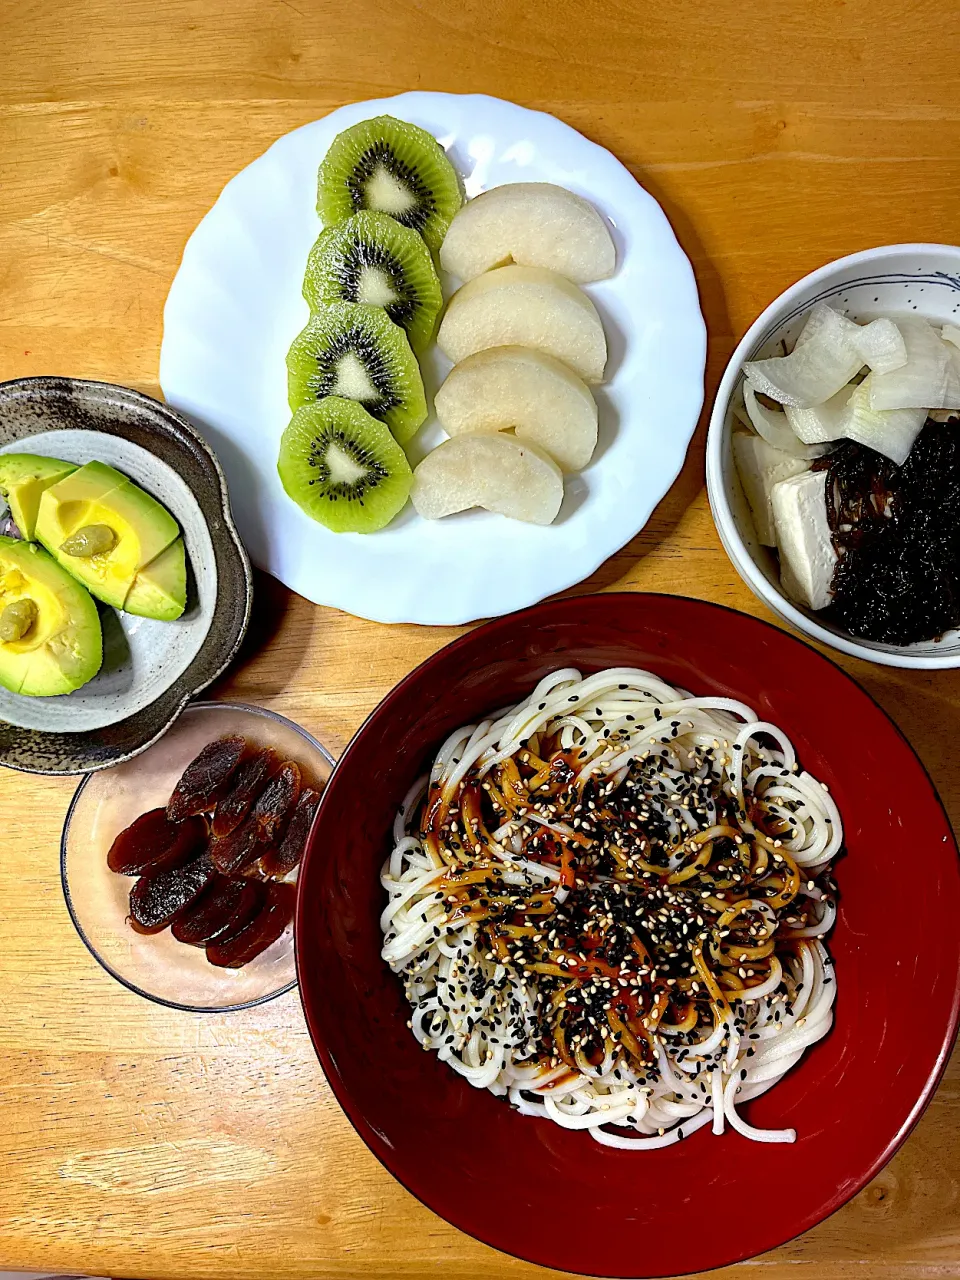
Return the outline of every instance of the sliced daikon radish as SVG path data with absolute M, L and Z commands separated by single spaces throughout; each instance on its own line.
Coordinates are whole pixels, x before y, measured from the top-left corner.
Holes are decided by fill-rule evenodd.
M 855 337 L 858 326 L 841 312 L 837 311 L 825 303 L 817 303 L 807 314 L 804 325 L 794 345 L 794 350 L 801 347 L 813 339 L 819 338 L 824 334 L 845 336 L 852 341 Z
M 488 272 L 463 285 L 451 298 L 437 336 L 438 346 L 456 365 L 474 352 L 497 346 L 516 345 L 542 350 L 562 361 L 588 383 L 601 382 L 607 356 L 606 341 L 601 321 L 591 300 L 576 285 L 554 271 L 511 264 Z
M 591 204 L 567 189 L 548 183 L 508 183 L 484 192 L 462 207 L 451 223 L 440 250 L 441 265 L 464 282 L 507 262 L 552 269 L 578 284 L 607 278 L 615 272 L 615 250 L 608 228 Z
M 856 333 L 851 333 L 851 341 L 865 363 L 873 371 L 879 373 L 892 372 L 905 366 L 908 359 L 905 341 L 896 323 L 888 318 L 880 318 L 862 326 L 856 326 Z
M 772 547 L 776 545 L 776 539 L 771 498 L 772 486 L 780 481 L 802 473 L 809 468 L 806 461 L 775 448 L 764 439 L 751 433 L 737 431 L 732 436 L 733 455 L 742 486 L 753 515 L 758 541 L 763 545 Z
M 910 317 L 897 320 L 909 358 L 904 366 L 891 373 L 875 373 L 870 376 L 870 407 L 875 410 L 890 410 L 911 408 L 940 409 L 960 409 L 960 356 L 955 348 L 943 340 L 938 332 L 926 320 Z
M 802 459 L 811 460 L 822 455 L 829 450 L 823 446 L 805 444 L 793 432 L 783 412 L 779 410 L 769 410 L 759 403 L 756 396 L 756 387 L 747 379 L 743 381 L 740 396 L 735 396 L 732 405 L 734 414 L 747 426 L 751 426 L 773 447 Z
M 858 324 L 822 302 L 816 305 L 810 312 L 806 323 L 795 344 L 794 351 L 825 332 L 845 337 L 870 368 L 879 371 L 890 371 L 906 363 L 906 348 L 895 322 L 887 318 L 881 318 L 864 325 Z
M 845 424 L 845 436 L 885 455 L 899 465 L 904 463 L 927 417 L 926 408 L 914 408 L 880 411 L 871 408 L 871 384 L 874 378 L 881 375 L 871 374 L 855 389 L 849 399 L 849 415 Z
M 543 525 L 550 524 L 556 516 L 563 498 L 563 476 L 554 461 L 534 446 L 506 434 L 461 435 L 445 441 L 427 455 L 415 469 L 411 498 L 418 513 L 428 519 L 437 519 L 476 506 L 522 521 Z
M 852 384 L 848 384 L 835 395 L 821 405 L 803 409 L 796 408 L 788 405 L 784 406 L 784 413 L 791 428 L 798 437 L 808 445 L 828 443 L 841 439 L 846 435 L 845 426 L 849 413 L 848 401 L 853 390 Z
M 825 304 L 818 304 L 811 312 L 810 317 L 792 352 L 786 356 L 748 362 L 744 366 L 744 372 L 758 389 L 780 403 L 805 408 L 824 403 L 844 387 L 863 366 L 864 361 L 850 339 L 850 331 L 860 328 Z
M 441 424 L 450 436 L 515 428 L 517 438 L 542 447 L 565 471 L 576 471 L 587 465 L 597 443 L 597 406 L 588 388 L 566 365 L 545 353 L 521 347 L 494 347 L 474 354 L 455 366 L 435 395 L 435 408 Z
M 861 356 L 864 364 L 877 371 L 891 371 L 907 363 L 906 347 L 894 321 L 887 318 L 882 318 L 861 326 L 825 304 L 817 304 L 809 314 L 808 319 L 795 344 L 795 350 L 827 330 L 843 335 Z

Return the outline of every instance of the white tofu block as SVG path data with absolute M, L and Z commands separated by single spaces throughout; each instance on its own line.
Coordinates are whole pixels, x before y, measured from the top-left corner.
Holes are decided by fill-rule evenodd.
M 774 547 L 776 542 L 771 494 L 773 486 L 783 480 L 807 471 L 808 463 L 773 446 L 757 435 L 737 432 L 733 436 L 732 445 L 735 462 L 744 492 L 751 509 L 758 540 L 762 545 Z
M 787 595 L 816 612 L 825 608 L 831 603 L 830 585 L 838 558 L 832 544 L 826 509 L 826 471 L 808 472 L 775 483 L 771 496 L 775 529 L 780 556 L 782 586 Z

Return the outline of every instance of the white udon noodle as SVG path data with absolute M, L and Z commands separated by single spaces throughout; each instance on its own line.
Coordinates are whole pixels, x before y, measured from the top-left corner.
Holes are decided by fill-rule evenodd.
M 506 1097 L 524 1115 L 545 1117 L 568 1129 L 586 1130 L 603 1145 L 634 1150 L 667 1147 L 710 1123 L 717 1134 L 728 1125 L 747 1138 L 763 1142 L 795 1142 L 796 1130 L 752 1128 L 739 1114 L 736 1106 L 766 1092 L 831 1028 L 836 987 L 832 962 L 821 939 L 835 921 L 835 901 L 827 898 L 814 925 L 778 934 L 802 938 L 796 960 L 775 967 L 770 979 L 741 999 L 728 992 L 733 1017 L 693 1047 L 661 1025 L 657 1039 L 659 1078 L 643 1085 L 627 1061 L 607 1058 L 596 1068 L 578 1054 L 579 1074 L 544 1092 L 545 1087 L 569 1074 L 569 1068 L 538 1063 L 534 1046 L 535 979 L 485 959 L 476 944 L 476 923 L 450 922 L 434 885 L 448 868 L 428 853 L 409 827 L 429 782 L 443 781 L 451 789 L 476 765 L 482 773 L 514 752 L 536 731 L 561 731 L 561 747 L 597 750 L 604 741 L 604 730 L 619 731 L 616 746 L 602 748 L 586 767 L 593 774 L 620 781 L 633 760 L 652 749 L 665 757 L 665 780 L 680 773 L 677 748 L 720 746 L 724 791 L 742 804 L 762 780 L 766 812 L 796 819 L 783 844 L 802 871 L 815 875 L 837 854 L 842 842 L 841 817 L 827 789 L 808 773 L 798 771 L 792 744 L 776 726 L 760 721 L 750 707 L 727 698 L 693 697 L 644 670 L 608 669 L 583 679 L 576 669 L 558 670 L 543 679 L 525 702 L 451 735 L 440 749 L 429 778 L 422 778 L 407 797 L 394 825 L 395 844 L 380 876 L 389 901 L 381 917 L 384 959 L 402 979 L 413 1011 L 410 1025 L 418 1041 L 475 1086 Z M 500 828 L 507 881 L 533 876 L 546 885 L 560 878 L 554 869 L 516 856 L 519 842 L 510 843 L 510 829 Z M 517 1034 L 517 1021 L 490 1009 L 495 985 L 505 977 L 522 1014 L 523 1034 Z M 671 741 L 651 746 L 651 732 L 663 728 L 662 718 L 682 718 L 685 730 Z M 477 1000 L 455 992 L 476 979 L 486 994 Z M 822 898 L 805 880 L 801 894 Z M 672 817 L 674 837 L 684 834 Z

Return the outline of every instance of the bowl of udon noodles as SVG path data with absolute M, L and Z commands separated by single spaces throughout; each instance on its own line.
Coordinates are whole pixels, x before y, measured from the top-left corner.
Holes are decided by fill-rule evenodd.
M 937 1085 L 955 1035 L 960 1004 L 960 878 L 954 837 L 933 786 L 910 746 L 876 703 L 827 658 L 778 629 L 721 607 L 678 597 L 613 593 L 546 603 L 468 632 L 427 661 L 391 691 L 350 743 L 327 786 L 301 873 L 296 933 L 299 984 L 311 1037 L 331 1087 L 362 1139 L 393 1175 L 436 1213 L 487 1244 L 539 1264 L 591 1275 L 654 1277 L 694 1272 L 748 1258 L 804 1232 L 855 1195 L 903 1143 Z M 897 885 L 910 879 L 910 912 L 897 908 Z

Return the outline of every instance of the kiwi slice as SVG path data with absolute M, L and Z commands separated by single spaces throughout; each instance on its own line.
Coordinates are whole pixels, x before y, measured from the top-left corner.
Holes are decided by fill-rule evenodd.
M 289 401 L 291 410 L 328 396 L 338 396 L 358 401 L 371 415 L 385 422 L 401 445 L 411 437 L 427 416 L 426 398 L 419 368 L 404 331 L 391 321 L 384 310 L 374 306 L 342 302 L 331 304 L 316 312 L 292 344 L 287 356 Z
M 417 233 L 384 214 L 362 211 L 345 222 L 322 232 L 308 259 L 303 294 L 312 310 L 319 310 L 330 303 L 342 301 L 381 306 L 393 322 L 404 329 L 414 350 L 422 349 L 432 339 L 442 301 L 441 287 L 432 259 L 423 240 Z
M 384 527 L 405 506 L 412 484 L 412 473 L 404 452 L 384 424 L 368 414 L 355 400 L 331 396 L 298 409 L 281 438 L 278 471 L 286 493 L 311 517 L 335 532 L 371 533 Z
M 319 169 L 318 210 L 326 226 L 332 226 L 365 209 L 386 214 L 420 234 L 432 252 L 437 254 L 450 222 L 463 202 L 458 177 L 445 153 L 432 135 L 416 126 L 385 115 L 360 122 L 336 136 Z

